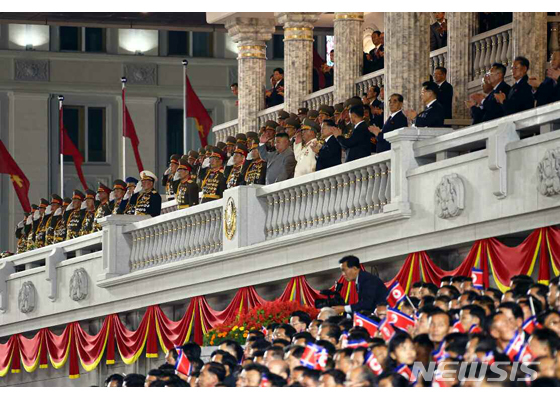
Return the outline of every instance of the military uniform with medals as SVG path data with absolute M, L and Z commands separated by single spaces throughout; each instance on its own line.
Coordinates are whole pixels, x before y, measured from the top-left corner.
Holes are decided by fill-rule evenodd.
M 25 212 L 25 216 L 24 220 L 19 223 L 16 229 L 15 235 L 17 240 L 17 247 L 16 254 L 24 253 L 27 249 L 26 242 L 26 238 L 27 236 L 25 232 L 26 230 L 26 226 L 25 222 L 29 216 L 30 214 Z
M 127 214 L 132 215 L 150 215 L 153 217 L 157 216 L 161 214 L 161 205 L 162 199 L 158 192 L 154 188 L 148 192 L 143 191 L 136 193 L 130 198 L 128 210 Z M 156 176 L 151 171 L 141 171 L 141 180 L 150 180 L 155 183 L 157 180 Z M 130 210 L 134 210 L 131 214 Z
M 41 225 L 38 230 L 36 237 L 36 247 L 40 248 L 48 244 L 46 239 L 47 237 L 47 232 L 52 223 L 55 211 L 51 211 L 47 214 L 46 212 L 43 218 Z M 54 193 L 51 199 L 50 207 L 52 208 L 53 204 L 57 204 L 58 206 L 62 206 L 62 198 Z
M 256 184 L 265 185 L 266 181 L 266 174 L 267 164 L 259 155 L 258 158 L 255 160 L 250 161 L 245 171 L 243 178 L 243 183 L 247 185 Z M 258 144 L 256 141 L 252 146 L 252 150 L 254 149 L 258 149 Z
M 49 204 L 48 200 L 44 199 L 41 199 L 41 202 L 37 211 L 32 215 L 33 220 L 31 229 L 27 237 L 27 251 L 37 248 L 37 235 L 40 231 L 43 222 L 46 222 L 45 211 Z M 41 248 L 44 243 L 44 233 L 39 236 L 43 239 L 40 240 Z M 39 212 L 39 216 L 35 215 Z
M 123 197 L 119 198 L 115 198 L 109 202 L 109 207 L 112 215 L 116 215 L 119 214 L 119 208 L 121 203 L 127 200 L 124 200 L 124 194 Z M 127 187 L 127 183 L 120 179 L 118 179 L 113 182 L 113 193 L 115 196 L 115 190 L 118 189 L 123 190 L 126 194 Z
M 65 208 L 71 203 L 71 199 L 65 198 L 60 200 L 62 204 L 53 214 L 51 218 L 47 227 L 45 238 L 45 245 L 47 246 L 58 242 L 55 240 L 57 228 L 61 226 L 65 227 L 65 221 L 63 221 L 65 212 Z
M 214 200 L 222 198 L 224 192 L 226 188 L 226 182 L 221 165 L 219 167 L 208 170 L 204 179 L 202 183 L 201 188 L 203 193 L 202 197 L 202 203 L 206 203 Z M 211 158 L 216 158 L 220 159 L 222 163 L 225 159 L 225 154 L 216 147 L 211 155 Z
M 237 165 L 233 165 L 227 168 L 224 174 L 227 178 L 226 179 L 226 188 L 229 189 L 243 184 L 243 177 L 244 173 L 245 159 L 244 162 Z M 234 151 L 234 154 L 241 154 L 245 158 L 247 157 L 247 148 L 240 143 Z
M 112 214 L 111 206 L 108 199 L 111 193 L 111 189 L 102 183 L 99 183 L 98 191 L 99 197 L 103 193 L 107 194 L 107 199 L 101 200 L 97 206 L 95 211 L 93 227 L 92 232 L 96 232 L 101 230 L 102 228 L 98 221 L 100 219 Z
M 178 181 L 175 181 L 174 178 L 175 173 L 171 172 L 172 165 L 178 166 L 180 157 L 177 153 L 170 156 L 170 164 L 169 168 L 163 176 L 162 179 L 162 184 L 165 188 L 165 193 L 167 197 L 167 200 L 171 200 L 175 197 L 176 189 L 178 185 Z
M 199 195 L 199 190 L 198 186 L 194 180 L 193 181 L 192 167 L 185 158 L 181 158 L 178 170 L 183 170 L 187 171 L 187 176 L 185 179 L 180 181 L 177 191 L 177 200 L 178 208 L 181 209 L 187 208 L 198 204 L 199 200 L 198 193 Z
M 86 195 L 85 199 L 86 203 L 86 209 L 84 210 L 84 214 L 82 222 L 80 228 L 78 236 L 83 236 L 93 232 L 96 209 L 95 198 L 96 192 L 90 189 L 86 189 Z M 88 209 L 87 203 L 90 199 L 94 204 L 92 209 Z
M 71 210 L 67 218 L 66 231 L 66 240 L 69 240 L 78 237 L 84 216 L 85 213 L 84 210 L 80 209 L 81 203 L 84 199 L 84 194 L 77 190 L 75 190 L 72 199 L 80 201 L 80 206 Z

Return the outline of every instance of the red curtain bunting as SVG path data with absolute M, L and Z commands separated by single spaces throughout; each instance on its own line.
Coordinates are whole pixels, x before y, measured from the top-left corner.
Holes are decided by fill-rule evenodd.
M 52 366 L 59 369 L 69 362 L 69 378 L 79 378 L 79 363 L 86 372 L 95 369 L 104 356 L 107 364 L 113 364 L 117 348 L 122 359 L 127 365 L 135 362 L 145 350 L 146 357 L 158 357 L 158 344 L 164 352 L 173 347 L 191 341 L 202 344 L 204 334 L 209 330 L 246 310 L 263 305 L 267 302 L 251 287 L 240 288 L 224 311 L 213 311 L 203 295 L 192 298 L 185 314 L 179 321 L 171 321 L 157 305 L 148 307 L 135 331 L 128 330 L 116 314 L 107 316 L 97 334 L 91 335 L 84 331 L 78 322 L 68 324 L 60 336 L 47 329 L 41 329 L 31 340 L 20 334 L 12 335 L 5 344 L 0 344 L 0 377 L 4 376 L 11 370 L 13 374 L 21 371 L 21 364 L 27 372 L 32 372 L 37 368 L 47 368 L 49 359 Z M 398 281 L 408 293 L 412 284 L 419 281 L 430 282 L 439 285 L 443 276 L 470 275 L 471 268 L 476 267 L 483 270 L 485 285 L 489 286 L 491 276 L 502 291 L 507 290 L 511 277 L 520 274 L 533 275 L 538 267 L 538 280 L 546 284 L 552 276 L 559 276 L 560 256 L 560 230 L 552 227 L 536 229 L 518 246 L 511 248 L 492 238 L 476 241 L 461 264 L 453 271 L 444 271 L 434 264 L 426 252 L 419 252 L 408 255 L 403 265 L 395 277 L 385 285 L 389 286 Z M 280 297 L 279 301 L 295 301 L 312 306 L 316 298 L 322 298 L 318 291 L 311 287 L 303 275 L 291 279 Z M 342 277 L 337 281 L 342 283 L 341 295 L 349 304 L 357 301 L 357 293 L 354 282 L 349 283 Z

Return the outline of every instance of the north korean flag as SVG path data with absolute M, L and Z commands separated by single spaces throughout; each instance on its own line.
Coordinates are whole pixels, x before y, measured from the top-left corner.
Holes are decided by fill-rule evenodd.
M 523 323 L 522 328 L 528 335 L 531 335 L 536 328 L 538 327 L 537 318 L 536 316 L 531 316 Z
M 402 312 L 394 308 L 388 307 L 387 312 L 387 319 L 391 325 L 406 332 L 409 327 L 414 327 L 415 323 L 414 319 Z
M 353 349 L 361 347 L 368 347 L 368 343 L 366 340 L 362 339 L 358 339 L 356 340 L 351 340 L 347 342 L 346 348 L 350 348 Z
M 372 320 L 359 313 L 355 312 L 353 318 L 354 326 L 360 326 L 365 328 L 371 336 L 373 336 L 378 332 L 379 328 L 379 324 Z
M 389 341 L 395 333 L 395 330 L 387 318 L 386 318 L 381 321 L 379 328 L 380 331 L 382 336 L 385 341 Z
M 530 349 L 528 344 L 525 344 L 521 349 L 517 356 L 515 357 L 515 361 L 517 361 L 523 363 L 530 363 L 536 358 Z
M 483 283 L 483 270 L 478 268 L 472 268 L 471 274 L 473 287 L 476 289 L 480 289 L 481 290 L 484 288 Z
M 406 294 L 404 289 L 402 287 L 398 281 L 396 281 L 389 289 L 389 293 L 387 297 L 387 302 L 389 306 L 394 308 L 395 307 L 404 299 Z
M 465 333 L 465 330 L 460 321 L 457 321 L 453 324 L 452 328 L 452 332 L 455 333 Z
M 482 363 L 485 363 L 489 365 L 491 365 L 494 363 L 495 359 L 494 352 L 491 350 L 487 352 L 486 353 L 481 359 L 478 360 Z
M 323 356 L 327 353 L 325 348 L 312 343 L 308 343 L 305 348 L 304 352 L 299 362 L 304 366 L 311 369 L 320 369 L 319 362 Z
M 403 364 L 402 364 L 396 368 L 396 373 L 402 376 L 406 379 L 412 384 L 414 384 L 417 380 L 413 373 L 407 365 Z
M 482 330 L 478 325 L 474 324 L 473 324 L 469 330 L 469 333 L 472 334 L 481 333 L 482 331 Z
M 177 348 L 178 356 L 175 367 L 175 370 L 189 377 L 192 371 L 192 365 L 188 358 L 180 348 Z
M 365 359 L 364 364 L 368 366 L 372 371 L 375 375 L 379 376 L 383 371 L 382 367 L 377 358 L 373 353 L 372 351 L 367 351 Z
M 516 331 L 515 335 L 510 341 L 504 352 L 510 359 L 511 361 L 515 361 L 516 356 L 518 355 L 522 348 L 524 344 L 524 335 L 519 333 L 519 331 Z
M 445 341 L 442 341 L 439 348 L 436 350 L 432 352 L 432 357 L 434 362 L 438 363 L 445 358 L 446 355 L 445 350 L 445 345 L 446 345 Z

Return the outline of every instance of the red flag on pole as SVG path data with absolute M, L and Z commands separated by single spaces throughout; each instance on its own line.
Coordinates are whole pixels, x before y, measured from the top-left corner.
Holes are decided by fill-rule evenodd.
M 0 173 L 9 175 L 24 212 L 30 212 L 31 210 L 28 194 L 30 185 L 29 181 L 25 175 L 11 156 L 2 141 L 0 141 Z
M 188 76 L 186 76 L 186 100 L 187 118 L 194 118 L 196 123 L 197 128 L 202 147 L 206 147 L 208 143 L 207 138 L 213 123 L 211 118 L 206 109 L 192 88 Z
M 88 188 L 82 169 L 83 158 L 80 152 L 71 139 L 66 129 L 63 124 L 63 109 L 64 108 L 60 107 L 59 114 L 59 124 L 61 132 L 62 142 L 61 148 L 60 150 L 62 155 L 71 156 L 75 165 L 79 179 L 83 186 L 84 190 Z
M 141 172 L 144 170 L 139 151 L 138 147 L 139 145 L 139 140 L 136 133 L 135 127 L 130 115 L 127 107 L 124 101 L 125 101 L 124 94 L 123 90 L 123 102 L 125 105 L 125 117 L 124 124 L 125 122 L 124 136 L 130 139 L 139 172 Z

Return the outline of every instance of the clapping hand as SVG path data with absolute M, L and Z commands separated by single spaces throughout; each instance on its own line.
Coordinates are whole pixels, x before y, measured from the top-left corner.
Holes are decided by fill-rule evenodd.
M 335 128 L 333 132 L 333 136 L 337 138 L 337 137 L 341 136 L 342 132 L 339 128 Z
M 369 132 L 375 135 L 376 137 L 381 131 L 382 130 L 378 127 L 374 125 L 368 127 Z
M 494 96 L 496 100 L 499 104 L 503 104 L 506 98 L 506 95 L 502 92 L 494 94 Z
M 410 120 L 414 120 L 417 116 L 418 114 L 415 110 L 409 109 L 404 111 L 405 116 Z
M 314 153 L 318 154 L 321 148 L 322 148 L 322 143 L 321 145 L 318 141 L 314 141 L 316 142 L 311 143 L 310 147 Z
M 560 69 L 549 68 L 546 73 L 547 77 L 552 78 L 550 79 L 558 80 L 560 76 Z
M 530 77 L 528 80 L 529 85 L 535 89 L 538 88 L 539 84 L 538 80 L 534 77 Z

